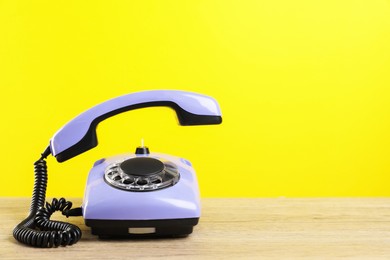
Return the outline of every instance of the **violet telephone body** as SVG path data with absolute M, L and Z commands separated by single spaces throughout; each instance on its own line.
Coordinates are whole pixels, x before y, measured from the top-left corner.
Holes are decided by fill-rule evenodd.
M 172 90 L 156 90 L 129 94 L 109 100 L 86 111 L 69 122 L 52 137 L 50 144 L 34 164 L 35 181 L 29 216 L 14 228 L 13 236 L 19 241 L 30 246 L 41 247 L 53 247 L 71 245 L 77 242 L 81 237 L 81 230 L 73 224 L 50 220 L 50 216 L 56 211 L 60 211 L 67 216 L 83 216 L 87 226 L 91 227 L 91 233 L 102 237 L 186 236 L 192 232 L 200 217 L 200 204 L 199 191 L 195 172 L 190 162 L 182 158 L 158 153 L 151 153 L 147 147 L 138 147 L 135 152 L 97 160 L 89 173 L 82 206 L 78 208 L 72 208 L 72 203 L 62 198 L 45 204 L 47 177 L 46 157 L 52 154 L 60 163 L 97 146 L 96 128 L 99 122 L 116 114 L 135 109 L 156 106 L 168 106 L 175 110 L 181 125 L 201 125 L 218 124 L 222 122 L 221 112 L 218 104 L 213 98 L 195 93 Z

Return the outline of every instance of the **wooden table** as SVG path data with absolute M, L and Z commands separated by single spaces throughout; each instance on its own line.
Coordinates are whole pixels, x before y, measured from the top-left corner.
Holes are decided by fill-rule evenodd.
M 78 225 L 83 231 L 83 238 L 74 246 L 49 249 L 39 249 L 27 247 L 16 242 L 12 236 L 12 229 L 21 219 L 25 217 L 29 207 L 29 199 L 17 198 L 0 198 L 0 259 L 155 259 L 159 258 L 180 259 L 275 259 L 318 258 L 322 259 L 337 258 L 390 259 L 390 198 L 360 198 L 292 199 L 281 198 L 269 199 L 202 199 L 203 213 L 200 223 L 195 229 L 193 234 L 186 238 L 144 240 L 100 240 L 91 234 L 80 216 L 66 220 Z M 75 205 L 80 205 L 81 199 L 74 199 Z M 60 215 L 56 214 L 53 219 L 64 219 Z

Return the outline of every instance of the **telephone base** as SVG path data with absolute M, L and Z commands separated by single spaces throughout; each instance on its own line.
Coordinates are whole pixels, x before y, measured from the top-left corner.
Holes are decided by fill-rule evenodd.
M 193 228 L 198 222 L 200 218 L 189 218 L 185 219 L 172 219 L 150 220 L 85 220 L 86 225 L 90 227 L 93 235 L 99 236 L 99 238 L 122 237 L 134 238 L 161 237 L 182 237 L 187 236 L 193 232 Z

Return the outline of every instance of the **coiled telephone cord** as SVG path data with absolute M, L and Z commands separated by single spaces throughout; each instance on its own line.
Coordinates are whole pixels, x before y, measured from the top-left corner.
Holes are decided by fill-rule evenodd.
M 13 235 L 15 239 L 22 243 L 35 247 L 49 248 L 54 247 L 71 245 L 75 243 L 81 238 L 82 232 L 78 227 L 72 224 L 64 222 L 50 220 L 51 215 L 56 211 L 61 211 L 63 215 L 69 216 L 69 212 L 71 211 L 72 203 L 62 198 L 58 200 L 57 199 L 53 199 L 52 203 L 45 202 L 47 182 L 48 177 L 47 172 L 46 158 L 50 153 L 50 148 L 48 147 L 41 156 L 41 158 L 34 163 L 35 180 L 29 215 L 28 217 L 16 226 L 13 231 Z M 80 215 L 81 211 L 80 208 L 76 208 L 77 214 L 73 215 Z

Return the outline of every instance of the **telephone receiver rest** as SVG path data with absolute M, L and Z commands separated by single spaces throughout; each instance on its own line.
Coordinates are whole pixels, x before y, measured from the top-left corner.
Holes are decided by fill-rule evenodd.
M 160 106 L 165 106 L 175 109 L 180 125 L 199 125 L 220 124 L 222 120 L 220 109 L 218 103 L 212 98 L 207 96 L 189 92 L 170 90 L 156 90 L 154 91 L 147 91 L 134 93 L 118 97 L 107 101 L 91 108 L 70 121 L 57 132 L 55 134 L 50 141 L 50 149 L 53 156 L 55 156 L 58 162 L 63 162 L 69 159 L 93 148 L 98 144 L 96 132 L 97 125 L 102 121 L 117 114 L 127 111 L 140 108 Z

